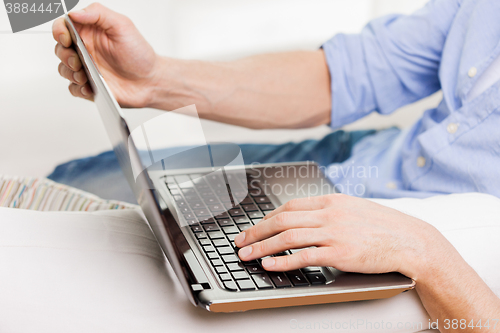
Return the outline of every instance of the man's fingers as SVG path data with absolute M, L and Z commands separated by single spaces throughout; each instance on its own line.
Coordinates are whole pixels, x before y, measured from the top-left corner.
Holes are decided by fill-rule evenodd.
M 264 268 L 269 271 L 288 271 L 310 266 L 332 266 L 331 259 L 331 249 L 327 247 L 321 247 L 317 248 L 305 249 L 291 255 L 274 257 L 263 259 L 262 264 Z
M 262 220 L 254 226 L 237 235 L 234 240 L 236 245 L 239 247 L 243 247 L 256 242 L 270 237 L 289 229 L 304 228 L 312 228 L 320 226 L 320 219 L 318 216 L 318 212 L 302 211 L 284 211 L 271 218 Z
M 55 49 L 55 53 L 60 60 L 68 67 L 72 70 L 75 71 L 79 71 L 82 67 L 81 61 L 80 60 L 76 52 L 76 51 L 71 48 L 66 48 L 59 43 L 57 43 Z
M 82 98 L 93 101 L 93 95 L 92 90 L 88 83 L 82 86 L 72 83 L 68 87 L 70 92 L 73 96 Z
M 125 16 L 115 12 L 104 6 L 98 3 L 94 3 L 81 10 L 75 11 L 69 13 L 70 18 L 76 23 L 84 25 L 94 25 L 99 28 L 105 30 L 119 29 L 122 23 L 128 20 Z
M 314 197 L 295 199 L 291 200 L 284 204 L 265 216 L 263 220 L 269 219 L 283 212 L 288 211 L 305 211 L 321 209 L 326 206 L 326 196 L 318 196 Z
M 62 63 L 60 63 L 58 69 L 59 72 L 61 76 L 79 85 L 84 85 L 87 81 L 87 77 L 83 69 L 80 70 L 76 72 L 70 69 L 65 65 Z
M 238 254 L 242 260 L 252 260 L 282 252 L 289 249 L 298 249 L 313 246 L 320 246 L 325 244 L 328 237 L 317 228 L 303 228 L 299 229 L 290 229 L 272 237 L 245 247 L 239 250 Z
M 58 18 L 60 19 L 55 20 L 53 24 L 52 31 L 53 37 L 57 42 L 61 44 L 65 47 L 67 48 L 71 46 L 72 42 L 70 34 L 68 29 L 67 28 L 63 18 Z

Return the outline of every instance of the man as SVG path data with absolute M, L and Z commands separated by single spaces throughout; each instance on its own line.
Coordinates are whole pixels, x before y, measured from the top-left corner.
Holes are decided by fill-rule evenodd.
M 500 3 L 496 0 L 432 0 L 421 10 L 410 16 L 388 16 L 373 21 L 358 35 L 337 35 L 316 51 L 262 55 L 225 63 L 178 60 L 157 56 L 128 18 L 97 4 L 71 15 L 119 103 L 125 107 L 149 107 L 170 110 L 195 103 L 200 117 L 253 128 L 297 128 L 326 124 L 338 128 L 375 110 L 386 114 L 441 89 L 444 96 L 440 106 L 429 111 L 409 130 L 390 129 L 385 131 L 335 132 L 321 140 L 282 145 L 241 145 L 245 162 L 275 162 L 311 159 L 328 168 L 326 173 L 338 188 L 346 189 L 361 185 L 364 193 L 343 192 L 370 197 L 428 196 L 441 193 L 480 192 L 500 195 L 500 172 L 497 167 L 500 153 L 500 79 Z M 347 271 L 370 273 L 398 271 L 416 280 L 418 293 L 432 319 L 489 319 L 500 313 L 500 301 L 441 234 L 425 222 L 363 199 L 342 195 L 332 195 L 292 201 L 279 208 L 257 225 L 240 234 L 235 240 L 242 260 L 250 260 L 291 248 L 317 247 L 293 255 L 263 260 L 263 266 L 269 270 L 288 270 L 306 266 L 331 266 Z M 103 180 L 121 176 L 112 152 L 99 156 L 71 162 L 57 168 L 50 178 L 103 195 Z M 74 96 L 92 99 L 92 93 L 78 57 L 71 48 L 71 40 L 62 20 L 56 20 L 53 28 L 57 55 L 62 61 L 59 67 L 60 74 L 71 81 L 69 89 Z M 338 169 L 376 166 L 380 173 L 374 178 Z

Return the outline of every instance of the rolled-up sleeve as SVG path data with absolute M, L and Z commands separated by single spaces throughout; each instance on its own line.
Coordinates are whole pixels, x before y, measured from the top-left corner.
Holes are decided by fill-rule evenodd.
M 374 111 L 387 115 L 400 107 L 432 94 L 440 89 L 439 70 L 441 56 L 449 29 L 460 6 L 460 0 L 431 0 L 425 7 L 411 15 L 389 15 L 372 21 L 357 35 L 340 34 L 327 41 L 323 46 L 331 77 L 332 105 L 331 127 L 337 128 L 354 121 Z

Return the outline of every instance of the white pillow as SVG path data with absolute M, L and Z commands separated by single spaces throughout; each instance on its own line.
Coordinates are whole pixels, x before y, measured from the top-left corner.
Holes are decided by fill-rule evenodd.
M 6 208 L 0 208 L 0 332 L 86 332 L 230 332 L 287 332 L 310 331 L 361 332 L 414 332 L 428 328 L 428 316 L 414 291 L 404 293 L 390 299 L 253 311 L 229 314 L 211 313 L 190 304 L 138 210 L 104 211 L 91 213 L 69 212 L 39 212 Z M 438 227 L 498 295 L 500 291 L 500 262 L 497 257 L 500 252 L 500 199 L 484 194 L 463 194 L 436 197 L 423 200 L 415 199 L 375 200 L 381 203 L 419 217 Z M 320 325 L 321 329 L 314 329 L 314 325 Z M 386 327 L 390 321 L 393 329 Z

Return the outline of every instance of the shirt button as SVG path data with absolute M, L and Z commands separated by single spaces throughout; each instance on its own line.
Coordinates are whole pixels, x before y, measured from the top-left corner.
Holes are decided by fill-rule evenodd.
M 388 182 L 386 185 L 387 188 L 390 189 L 397 189 L 397 186 L 395 182 Z
M 470 68 L 468 72 L 468 76 L 471 78 L 475 77 L 477 73 L 477 68 L 475 67 L 471 67 L 473 68 Z
M 426 162 L 426 159 L 423 157 L 421 156 L 417 158 L 417 166 L 421 168 L 425 166 Z
M 448 133 L 453 134 L 457 132 L 458 128 L 458 124 L 456 123 L 450 123 L 447 125 L 447 129 Z

